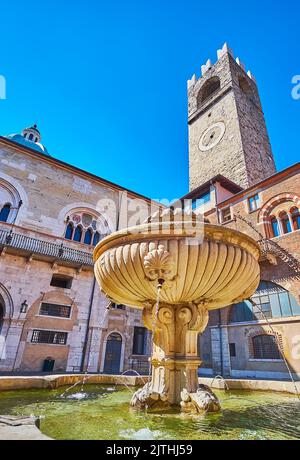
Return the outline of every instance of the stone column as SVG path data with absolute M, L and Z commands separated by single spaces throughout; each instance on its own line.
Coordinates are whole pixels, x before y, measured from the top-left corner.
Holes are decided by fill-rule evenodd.
M 181 401 L 181 393 L 184 388 L 190 393 L 195 393 L 198 388 L 198 368 L 201 364 L 198 354 L 197 346 L 198 334 L 206 328 L 208 321 L 208 312 L 205 305 L 197 305 L 193 304 L 185 305 L 173 305 L 161 304 L 158 309 L 152 305 L 146 306 L 143 312 L 143 318 L 145 325 L 148 329 L 153 331 L 153 351 L 151 359 L 152 367 L 152 378 L 147 390 L 147 401 L 145 405 L 152 406 L 175 405 L 179 405 Z

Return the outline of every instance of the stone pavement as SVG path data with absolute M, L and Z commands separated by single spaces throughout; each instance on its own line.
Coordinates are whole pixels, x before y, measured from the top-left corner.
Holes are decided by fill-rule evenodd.
M 42 434 L 38 427 L 39 421 L 36 417 L 12 416 L 0 416 L 0 440 L 50 440 L 52 439 Z

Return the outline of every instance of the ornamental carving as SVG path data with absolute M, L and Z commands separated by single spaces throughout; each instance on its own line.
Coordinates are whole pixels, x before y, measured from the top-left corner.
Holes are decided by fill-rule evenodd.
M 144 258 L 144 267 L 147 278 L 151 281 L 163 280 L 166 281 L 174 281 L 175 277 L 175 264 L 169 252 L 165 250 L 165 246 L 159 244 L 158 249 L 151 250 Z

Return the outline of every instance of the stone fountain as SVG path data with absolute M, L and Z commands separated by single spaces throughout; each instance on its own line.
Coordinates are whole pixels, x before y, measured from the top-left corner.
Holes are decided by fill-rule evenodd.
M 144 388 L 137 391 L 131 401 L 132 405 L 141 408 L 159 409 L 176 405 L 186 412 L 216 411 L 220 409 L 219 401 L 209 388 L 198 384 L 198 369 L 201 364 L 198 353 L 198 334 L 203 332 L 208 324 L 209 310 L 219 309 L 249 298 L 257 289 L 260 278 L 260 271 L 258 261 L 260 254 L 259 246 L 248 236 L 229 228 L 207 224 L 194 214 L 183 213 L 181 209 L 174 212 L 168 209 L 154 214 L 144 224 L 116 232 L 103 239 L 94 250 L 95 274 L 102 291 L 113 301 L 143 310 L 143 320 L 146 327 L 153 332 L 152 369 L 152 379 Z

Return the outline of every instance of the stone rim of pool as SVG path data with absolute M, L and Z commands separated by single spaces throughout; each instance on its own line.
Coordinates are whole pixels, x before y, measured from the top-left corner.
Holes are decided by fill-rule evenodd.
M 71 384 L 75 381 L 82 382 L 83 375 L 70 375 L 64 375 L 34 376 L 0 376 L 0 408 L 1 406 L 1 397 L 3 398 L 11 392 L 6 390 L 14 388 L 18 388 L 15 394 L 20 394 L 31 387 L 31 391 L 43 390 L 42 395 L 50 394 L 49 396 L 56 394 L 61 395 L 63 387 Z M 290 401 L 297 410 L 299 402 L 296 399 L 295 389 L 292 382 L 286 381 L 240 380 L 226 379 L 226 383 L 230 389 L 234 396 L 237 390 L 244 390 L 240 394 L 239 398 L 244 397 L 245 410 L 246 411 L 252 396 L 255 400 L 255 395 L 265 395 L 265 397 L 276 400 L 278 398 L 282 401 Z M 107 394 L 116 379 L 119 384 L 116 388 L 118 393 L 124 393 L 122 386 L 122 381 L 129 386 L 135 387 L 140 378 L 135 376 L 118 376 L 89 374 L 92 384 L 87 384 L 84 390 L 88 393 L 96 384 L 99 387 L 107 386 L 106 390 Z M 146 427 L 144 432 L 142 428 L 131 431 L 125 428 L 120 439 L 165 439 L 166 433 L 162 433 L 161 437 L 156 429 L 152 429 Z M 248 429 L 238 435 L 242 439 L 261 439 L 262 435 L 257 431 L 257 438 L 253 430 Z M 213 385 L 213 389 L 224 388 L 224 381 L 220 380 L 214 380 Z M 80 404 L 85 402 L 85 399 L 66 399 L 67 404 Z M 50 438 L 48 432 L 44 433 L 43 429 L 44 419 L 41 420 L 42 430 L 40 434 L 40 439 Z M 211 378 L 200 378 L 200 382 L 210 385 L 214 379 Z M 172 423 L 177 423 L 182 427 L 182 420 L 177 414 Z M 295 432 L 294 437 L 292 435 L 286 436 L 290 439 L 300 439 L 300 433 Z M 186 415 L 197 428 L 197 423 L 195 417 L 191 415 Z M 37 434 L 27 434 L 26 439 L 37 439 Z M 147 425 L 148 416 L 142 413 L 140 415 Z M 94 399 L 88 397 L 87 400 L 94 404 Z M 228 410 L 225 403 L 225 418 Z M 99 414 L 99 420 L 103 420 L 103 415 Z M 249 426 L 253 425 L 253 421 L 249 419 Z M 222 392 L 220 398 L 224 398 L 225 392 Z M 156 414 L 156 418 L 161 419 L 160 414 Z M 213 419 L 209 418 L 209 421 L 215 425 Z M 297 386 L 300 391 L 300 382 L 297 382 Z M 300 411 L 299 413 L 299 427 L 300 425 Z M 210 439 L 208 433 L 206 439 Z M 0 440 L 2 435 L 0 429 Z M 188 430 L 187 425 L 184 431 Z M 43 402 L 38 402 L 42 406 Z M 221 411 L 220 416 L 224 416 Z M 199 416 L 198 420 L 203 420 Z M 187 435 L 186 440 L 190 440 Z M 272 439 L 277 439 L 275 435 Z M 281 439 L 280 434 L 277 438 Z M 227 439 L 236 439 L 235 437 Z M 169 420 L 170 416 L 166 416 Z M 215 433 L 211 436 L 216 436 Z M 162 418 L 166 417 L 164 414 Z
M 78 439 L 126 439 L 135 440 L 200 439 L 300 439 L 300 434 L 297 430 L 300 422 L 300 408 L 293 394 L 293 389 L 289 382 L 245 380 L 241 381 L 229 379 L 225 382 L 230 386 L 235 385 L 253 390 L 255 385 L 258 392 L 244 390 L 239 392 L 232 390 L 227 394 L 223 391 L 217 390 L 217 394 L 224 403 L 224 409 L 221 413 L 204 417 L 182 414 L 148 414 L 140 413 L 133 409 L 128 412 L 127 403 L 130 397 L 130 392 L 119 385 L 114 392 L 110 391 L 112 376 L 92 376 L 101 377 L 99 385 L 86 385 L 84 391 L 88 394 L 86 399 L 73 399 L 61 398 L 63 388 L 58 389 L 63 380 L 56 380 L 57 388 L 51 391 L 43 390 L 39 392 L 34 390 L 27 392 L 14 392 L 22 411 L 22 401 L 17 397 L 33 397 L 35 404 L 27 407 L 29 412 L 36 407 L 41 411 L 47 405 L 43 399 L 48 398 L 51 403 L 48 414 L 41 421 L 42 434 L 57 439 L 76 439 L 76 430 L 71 433 L 56 433 L 62 426 L 62 420 L 71 416 L 71 411 L 75 410 L 73 421 L 78 424 L 78 410 L 82 414 L 85 420 L 81 423 L 87 423 L 94 431 L 90 434 L 79 435 Z M 106 432 L 101 434 L 101 429 L 97 438 L 97 427 L 104 419 L 109 426 L 119 426 L 120 432 L 112 429 L 112 436 Z M 262 390 L 264 384 L 272 390 L 284 390 L 292 394 L 273 393 Z M 3 407 L 2 401 L 10 398 L 12 393 L 3 391 L 0 400 L 0 407 Z M 221 381 L 214 381 L 214 388 L 223 386 Z M 209 384 L 213 380 L 205 378 L 200 381 Z M 104 412 L 98 409 L 99 400 L 104 408 Z M 280 423 L 284 433 L 280 434 L 277 428 Z M 271 426 L 267 426 L 270 413 L 272 420 Z M 48 380 L 53 386 L 53 377 L 48 376 Z M 127 426 L 127 419 L 133 424 L 132 428 Z M 125 380 L 134 383 L 135 377 Z M 104 385 L 105 377 L 109 380 L 108 385 Z M 256 424 L 257 413 L 261 419 Z M 279 417 L 281 411 L 286 418 Z M 115 397 L 119 398 L 116 405 L 114 401 Z M 295 415 L 291 421 L 291 412 Z M 114 376 L 117 380 L 121 376 Z M 103 400 L 103 393 L 107 395 Z M 56 416 L 64 418 L 58 420 Z M 245 427 L 249 424 L 249 429 Z M 210 437 L 210 428 L 212 432 Z

